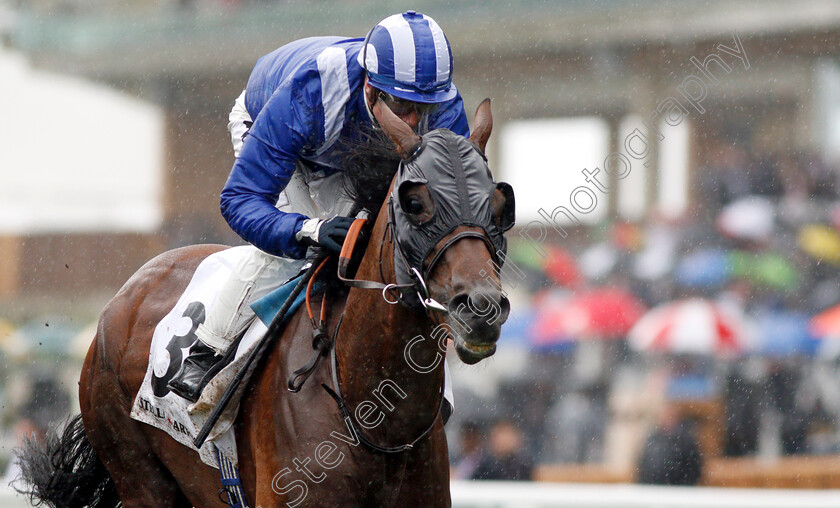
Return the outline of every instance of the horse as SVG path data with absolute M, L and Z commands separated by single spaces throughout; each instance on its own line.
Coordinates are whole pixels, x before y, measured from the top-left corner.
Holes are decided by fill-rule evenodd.
M 445 215 L 437 190 L 443 182 L 413 178 L 395 190 L 396 168 L 391 170 L 390 200 L 380 195 L 380 206 L 354 277 L 384 290 L 350 286 L 343 301 L 326 300 L 327 328 L 335 333 L 331 362 L 322 362 L 297 394 L 286 390 L 287 378 L 312 355 L 313 323 L 302 309 L 294 314 L 249 380 L 234 424 L 243 489 L 251 506 L 395 506 L 406 501 L 421 506 L 450 506 L 448 451 L 441 412 L 446 342 L 453 341 L 460 360 L 471 365 L 493 354 L 509 307 L 498 276 L 499 259 L 487 231 L 503 234 L 512 223 L 513 195 L 503 187 L 492 188 L 489 224 L 458 220 L 422 253 L 400 245 L 393 209 L 400 208 L 407 232 L 433 215 Z M 19 457 L 33 498 L 57 506 L 201 507 L 219 504 L 219 473 L 162 431 L 129 418 L 131 406 L 146 372 L 151 338 L 157 323 L 170 311 L 201 261 L 226 246 L 201 244 L 164 252 L 141 267 L 105 307 L 83 366 L 79 386 L 81 415 L 73 419 L 60 436 L 54 435 L 43 444 L 30 442 Z M 418 158 L 424 141 L 379 100 L 372 110 L 404 163 Z M 489 100 L 485 100 L 476 111 L 472 136 L 458 146 L 489 173 L 483 153 L 493 125 Z M 413 271 L 400 266 L 401 259 L 419 257 L 423 265 Z M 408 284 L 398 276 L 407 271 L 413 279 Z

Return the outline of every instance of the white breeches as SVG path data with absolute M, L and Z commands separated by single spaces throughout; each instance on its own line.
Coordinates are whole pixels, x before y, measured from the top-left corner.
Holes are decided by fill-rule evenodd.
M 235 157 L 238 157 L 244 142 L 244 138 L 249 128 L 248 126 L 252 120 L 245 106 L 245 89 L 236 100 L 233 107 L 229 115 L 228 129 L 231 137 Z
M 195 333 L 200 340 L 220 354 L 224 354 L 234 338 L 250 324 L 255 316 L 250 304 L 274 290 L 293 277 L 298 274 L 305 261 L 301 260 L 282 258 L 270 255 L 254 247 L 250 247 L 248 252 L 235 267 L 206 316 L 205 322 L 199 325 Z

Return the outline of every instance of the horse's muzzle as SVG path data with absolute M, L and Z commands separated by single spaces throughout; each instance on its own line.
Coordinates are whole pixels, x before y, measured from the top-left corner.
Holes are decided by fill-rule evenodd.
M 503 293 L 483 290 L 475 290 L 469 293 L 461 293 L 452 298 L 449 303 L 449 315 L 452 327 L 460 332 L 456 337 L 455 342 L 456 350 L 461 360 L 468 364 L 473 364 L 495 353 L 496 345 L 500 335 L 501 325 L 507 320 L 510 310 L 510 302 Z

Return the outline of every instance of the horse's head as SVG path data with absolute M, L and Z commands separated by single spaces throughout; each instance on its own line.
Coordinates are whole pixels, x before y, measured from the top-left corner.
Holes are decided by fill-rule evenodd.
M 402 160 L 393 181 L 388 206 L 389 226 L 394 237 L 394 268 L 399 286 L 413 286 L 417 291 L 404 293 L 404 299 L 412 306 L 425 308 L 433 320 L 448 327 L 461 360 L 471 365 L 495 353 L 501 327 L 509 313 L 509 301 L 501 289 L 499 274 L 506 250 L 504 233 L 514 224 L 514 200 L 512 188 L 508 184 L 494 182 L 483 152 L 493 126 L 489 100 L 484 100 L 477 110 L 472 136 L 468 139 L 442 128 L 419 137 L 380 101 L 374 106 L 374 113 L 382 128 L 395 143 Z

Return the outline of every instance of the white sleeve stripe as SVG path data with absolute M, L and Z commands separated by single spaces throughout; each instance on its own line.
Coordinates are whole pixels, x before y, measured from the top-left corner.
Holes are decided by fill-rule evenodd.
M 342 130 L 345 116 L 345 106 L 350 96 L 349 82 L 345 50 L 338 47 L 329 47 L 317 56 L 317 65 L 321 81 L 321 96 L 324 112 L 324 135 L 325 141 L 322 150 L 331 146 Z
M 399 81 L 411 83 L 415 81 L 415 73 L 416 59 L 414 37 L 413 33 L 409 24 L 401 15 L 395 15 L 387 18 L 380 23 L 389 33 L 393 47 L 395 71 L 395 79 Z
M 429 17 L 424 17 L 429 24 L 434 42 L 436 55 L 436 80 L 439 82 L 448 79 L 450 72 L 450 57 L 449 52 L 443 31 L 435 21 Z
M 378 73 L 378 56 L 376 51 L 376 47 L 372 44 L 368 44 L 366 55 L 365 55 L 364 48 L 360 51 L 358 60 L 360 64 L 364 68 L 369 72 L 374 73 Z M 366 65 L 362 60 L 362 55 L 366 56 Z

